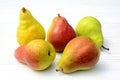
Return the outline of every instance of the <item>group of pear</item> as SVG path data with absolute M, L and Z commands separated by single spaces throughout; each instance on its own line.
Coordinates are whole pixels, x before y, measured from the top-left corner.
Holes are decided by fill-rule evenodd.
M 103 40 L 103 35 L 101 29 L 101 25 L 99 21 L 95 18 L 91 16 L 87 16 L 81 19 L 78 23 L 75 29 L 75 31 L 73 28 L 64 17 L 62 17 L 59 13 L 58 16 L 54 17 L 50 26 L 47 33 L 47 38 L 46 40 L 46 35 L 44 27 L 34 18 L 29 10 L 23 7 L 20 11 L 19 25 L 17 29 L 16 34 L 17 42 L 19 43 L 19 47 L 15 49 L 14 55 L 17 60 L 22 63 L 25 64 L 34 70 L 44 70 L 48 68 L 53 62 L 55 60 L 56 54 L 57 53 L 61 53 L 61 56 L 58 62 L 58 68 L 54 70 L 59 71 L 65 73 L 71 73 L 80 70 L 87 70 L 93 68 L 97 63 L 99 59 L 100 55 L 100 47 L 106 48 L 103 46 L 104 38 Z

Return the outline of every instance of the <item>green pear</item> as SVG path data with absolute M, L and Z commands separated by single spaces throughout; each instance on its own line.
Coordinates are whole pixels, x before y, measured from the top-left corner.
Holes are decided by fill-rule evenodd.
M 58 69 L 56 69 L 56 71 L 60 71 L 64 73 L 70 73 L 80 70 L 87 70 L 93 68 L 97 63 L 99 59 L 100 53 L 99 49 L 96 45 L 90 38 L 85 36 L 80 36 L 82 37 L 77 37 L 71 40 L 66 46 L 60 59 L 58 63 Z
M 37 39 L 45 39 L 45 31 L 43 27 L 32 15 L 28 9 L 24 8 L 23 7 L 20 11 L 19 25 L 17 29 L 17 33 L 16 38 L 17 36 L 17 42 L 21 45 L 25 45 L 26 44 L 32 40 Z
M 103 45 L 104 40 L 101 28 L 101 23 L 95 18 L 91 16 L 87 16 L 83 18 L 78 22 L 78 23 L 76 27 L 76 30 L 77 36 L 86 36 L 92 39 L 100 49 L 101 46 L 105 48 Z

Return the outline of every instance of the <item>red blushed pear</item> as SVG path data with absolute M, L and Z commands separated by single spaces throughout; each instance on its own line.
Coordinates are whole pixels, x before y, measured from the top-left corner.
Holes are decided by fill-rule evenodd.
M 47 41 L 40 39 L 36 39 L 31 41 L 26 45 L 25 45 L 18 47 L 15 51 L 14 55 L 15 57 L 19 62 L 27 64 L 31 69 L 36 70 L 43 70 L 47 68 L 51 65 L 55 58 L 56 54 L 55 50 L 51 43 L 50 43 Z
M 80 70 L 86 70 L 90 69 L 96 65 L 99 59 L 100 53 L 99 49 L 96 45 L 90 38 L 83 36 L 79 37 L 77 37 L 71 40 L 66 46 L 60 59 L 58 63 L 58 69 L 56 69 L 56 71 L 60 71 L 66 73 L 70 73 Z
M 21 45 L 23 46 L 20 46 L 15 50 L 14 55 L 17 60 L 22 63 L 25 63 L 24 57 L 25 51 L 25 45 Z
M 24 57 L 25 57 L 25 61 L 28 66 L 34 70 L 43 70 L 47 68 L 51 65 L 55 58 L 56 54 L 54 47 L 51 45 L 52 44 L 44 40 L 38 39 L 34 40 L 33 40 L 29 42 L 26 46 L 25 51 L 26 51 Z
M 60 14 L 58 14 L 58 16 L 53 19 L 50 27 L 47 34 L 47 40 L 54 46 L 56 51 L 58 52 L 62 52 L 64 49 L 67 43 L 72 39 L 76 37 L 76 34 L 74 30 L 64 17 L 60 16 Z

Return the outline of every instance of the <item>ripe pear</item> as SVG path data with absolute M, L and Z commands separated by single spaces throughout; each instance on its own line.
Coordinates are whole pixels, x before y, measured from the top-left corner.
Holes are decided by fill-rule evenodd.
M 103 45 L 104 40 L 101 27 L 101 23 L 94 17 L 90 16 L 85 16 L 87 17 L 82 18 L 78 23 L 76 27 L 76 32 L 78 36 L 86 36 L 92 39 L 96 44 L 99 48 L 101 47 L 105 48 Z M 110 50 L 107 48 L 106 48 L 106 49 Z
M 28 43 L 25 48 L 25 52 L 24 57 L 25 62 L 28 66 L 34 70 L 43 70 L 47 68 L 51 65 L 55 58 L 56 54 L 55 50 L 51 43 L 48 42 L 44 40 L 38 39 L 34 40 L 33 40 Z
M 58 69 L 56 69 L 56 71 L 60 71 L 64 73 L 70 73 L 80 70 L 86 70 L 90 69 L 95 66 L 99 59 L 100 53 L 99 49 L 96 45 L 90 38 L 85 36 L 80 36 L 82 37 L 77 37 L 71 40 L 66 46 L 60 59 L 58 63 Z
M 16 34 L 17 38 L 17 42 L 21 45 L 24 45 L 31 41 L 31 40 L 38 39 L 45 39 L 45 31 L 43 27 L 32 15 L 28 9 L 24 8 L 23 7 L 20 11 L 19 25 L 17 29 L 17 36 Z
M 31 68 L 34 70 L 43 70 L 49 67 L 52 63 L 53 62 L 56 55 L 55 49 L 54 48 L 51 43 L 48 42 L 40 39 L 38 39 L 30 41 L 27 45 L 22 45 L 18 47 L 15 51 L 14 55 L 17 60 L 22 63 L 26 64 Z
M 64 49 L 64 48 L 69 41 L 75 37 L 76 37 L 76 34 L 73 28 L 72 27 L 64 17 L 60 16 L 60 14 L 58 14 L 58 16 L 53 19 L 49 29 L 48 30 L 47 35 L 47 39 L 51 44 L 52 42 L 52 45 L 56 48 L 54 49 L 58 52 L 62 52 Z

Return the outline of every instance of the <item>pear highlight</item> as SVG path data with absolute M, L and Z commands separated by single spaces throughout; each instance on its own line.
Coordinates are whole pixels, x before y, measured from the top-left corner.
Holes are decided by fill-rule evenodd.
M 24 8 L 23 7 L 20 11 L 19 25 L 17 29 L 17 33 L 16 38 L 17 36 L 17 41 L 20 45 L 24 45 L 31 41 L 31 40 L 38 39 L 43 39 L 44 41 L 45 37 L 45 31 L 43 27 L 32 15 L 28 9 Z

